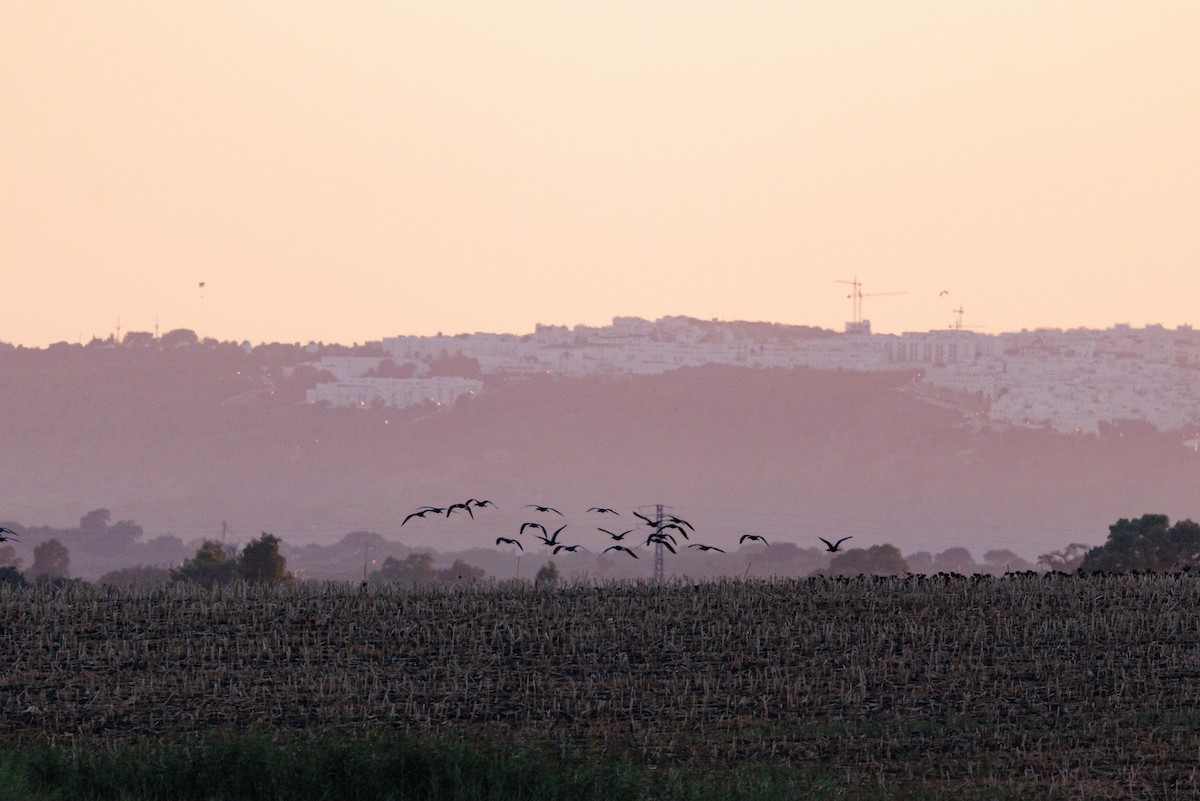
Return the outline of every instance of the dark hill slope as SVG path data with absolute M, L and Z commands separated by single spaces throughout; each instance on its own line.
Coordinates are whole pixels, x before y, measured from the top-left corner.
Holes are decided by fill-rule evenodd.
M 973 433 L 958 410 L 928 403 L 909 391 L 912 374 L 867 374 L 704 367 L 639 378 L 539 379 L 498 383 L 453 408 L 430 411 L 330 410 L 295 404 L 300 392 L 279 383 L 272 397 L 253 370 L 239 374 L 236 355 L 197 357 L 160 353 L 140 361 L 117 350 L 109 360 L 13 365 L 11 353 L 0 364 L 8 393 L 0 398 L 0 519 L 67 524 L 99 505 L 145 526 L 148 536 L 169 531 L 188 538 L 217 532 L 224 519 L 244 538 L 268 529 L 292 541 L 332 541 L 353 530 L 369 529 L 442 548 L 468 546 L 515 529 L 528 512 L 523 503 L 549 503 L 569 510 L 666 502 L 701 527 L 703 540 L 727 544 L 748 531 L 809 543 L 818 535 L 855 534 L 854 545 L 891 541 L 907 552 L 966 544 L 978 555 L 994 546 L 1032 555 L 1076 541 L 1099 542 L 1114 519 L 1158 510 L 1175 517 L 1200 516 L 1194 505 L 1200 458 L 1180 447 L 1178 436 L 1130 430 L 1125 437 L 1072 437 L 1031 430 Z M 454 521 L 398 528 L 403 515 L 420 503 L 445 503 L 472 495 L 493 497 L 503 509 L 472 524 Z M 594 522 L 575 516 L 571 533 L 583 532 Z

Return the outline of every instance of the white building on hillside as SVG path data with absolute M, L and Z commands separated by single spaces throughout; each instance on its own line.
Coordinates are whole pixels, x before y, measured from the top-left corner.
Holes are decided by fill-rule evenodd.
M 429 402 L 446 406 L 453 405 L 461 396 L 478 394 L 483 388 L 483 383 L 479 380 L 453 376 L 399 379 L 395 378 L 360 378 L 352 381 L 322 383 L 307 391 L 306 399 L 310 403 L 325 403 L 337 407 L 366 407 L 378 404 L 396 408 L 404 408 Z

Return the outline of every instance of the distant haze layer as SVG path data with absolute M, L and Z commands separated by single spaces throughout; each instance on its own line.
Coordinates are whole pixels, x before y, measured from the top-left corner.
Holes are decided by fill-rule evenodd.
M 965 323 L 991 332 L 1024 328 L 1192 323 L 1200 289 L 1200 102 L 1200 3 L 856 1 L 834 3 L 759 2 L 354 4 L 160 3 L 127 8 L 49 0 L 0 8 L 4 148 L 0 148 L 1 341 L 39 346 L 132 330 L 188 328 L 225 340 L 359 342 L 401 333 L 528 332 L 538 323 L 601 324 L 618 315 L 770 320 L 839 328 L 852 315 L 848 280 L 861 279 L 865 315 L 882 333 L 948 327 L 964 307 Z

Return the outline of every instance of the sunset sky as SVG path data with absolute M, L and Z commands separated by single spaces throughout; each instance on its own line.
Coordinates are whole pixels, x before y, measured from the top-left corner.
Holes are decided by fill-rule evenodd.
M 882 332 L 949 326 L 960 303 L 967 323 L 991 333 L 1022 328 L 1200 323 L 1200 2 L 840 0 L 836 2 L 311 2 L 15 2 L 0 7 L 0 341 L 36 346 L 125 331 L 187 327 L 222 340 L 360 342 L 391 335 L 532 330 L 536 323 L 605 324 L 616 314 L 762 320 L 840 328 L 851 312 L 844 281 L 858 276 L 868 294 L 864 312 Z

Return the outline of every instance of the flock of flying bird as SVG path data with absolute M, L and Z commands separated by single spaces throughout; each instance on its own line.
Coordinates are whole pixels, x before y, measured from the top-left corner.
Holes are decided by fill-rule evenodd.
M 662 515 L 657 520 L 634 510 L 631 514 L 640 520 L 635 526 L 619 533 L 600 526 L 595 528 L 609 537 L 616 543 L 623 543 L 628 535 L 636 535 L 635 540 L 646 534 L 644 546 L 660 545 L 674 554 L 680 546 L 678 536 L 688 542 L 687 548 L 705 552 L 713 551 L 727 553 L 721 547 L 690 542 L 689 531 L 694 534 L 696 528 L 688 521 L 673 515 Z M 581 544 L 567 544 L 558 539 L 569 524 L 564 524 L 551 531 L 542 522 L 528 521 L 521 524 L 516 536 L 521 537 L 531 530 L 541 542 L 552 548 L 555 555 L 564 552 L 572 553 L 589 550 Z M 443 507 L 435 506 L 423 506 L 404 517 L 401 527 L 414 518 L 423 519 L 430 515 L 449 517 L 459 509 L 475 519 L 475 510 L 487 507 L 498 508 L 491 500 L 470 499 Z M 524 507 L 543 515 L 552 514 L 564 517 L 563 513 L 552 506 L 528 504 Z M 639 555 L 625 544 L 611 544 L 600 553 L 613 551 L 626 554 L 636 559 Z M 841 552 L 840 544 L 853 537 L 847 536 L 832 542 L 819 536 L 829 553 Z M 586 510 L 587 514 L 620 516 L 619 512 L 610 507 L 594 506 Z M 501 536 L 495 539 L 496 545 L 515 545 L 523 552 L 523 543 L 519 539 Z M 762 535 L 744 534 L 739 538 L 739 545 L 749 541 L 758 541 L 770 545 Z
M 650 529 L 644 545 L 661 545 L 674 554 L 679 546 L 677 538 L 671 531 L 675 531 L 685 540 L 690 540 L 688 532 L 696 533 L 692 523 L 673 515 L 665 515 L 656 520 L 633 510 L 633 515 L 642 521 L 634 527 L 618 533 L 597 525 L 597 530 L 609 536 L 615 542 L 621 542 L 644 526 Z M 491 500 L 470 499 L 444 507 L 424 506 L 406 516 L 402 521 L 401 527 L 414 518 L 424 519 L 428 514 L 450 517 L 459 508 L 475 519 L 474 509 L 489 507 L 498 508 Z M 588 551 L 582 544 L 566 544 L 559 541 L 559 536 L 569 525 L 563 524 L 550 533 L 542 523 L 530 521 L 521 524 L 517 536 L 523 536 L 527 529 L 541 532 L 536 537 L 552 549 L 554 553 Z M 563 516 L 562 512 L 553 507 L 529 503 L 525 508 L 531 508 L 539 513 Z M 847 536 L 832 542 L 818 536 L 829 552 L 839 552 L 841 544 L 853 536 Z M 626 545 L 616 544 L 603 549 L 602 553 L 613 551 L 622 552 L 634 558 L 640 557 Z M 11 541 L 20 542 L 12 528 L 0 527 L 0 542 Z M 688 548 L 704 552 L 713 551 L 727 553 L 717 546 L 689 542 Z M 589 513 L 619 516 L 619 512 L 611 508 L 595 506 L 585 510 Z M 506 544 L 515 545 L 523 552 L 524 548 L 520 540 L 507 537 L 496 537 L 496 545 Z M 739 545 L 749 541 L 759 541 L 767 545 L 766 539 L 760 535 L 744 534 L 739 538 Z

